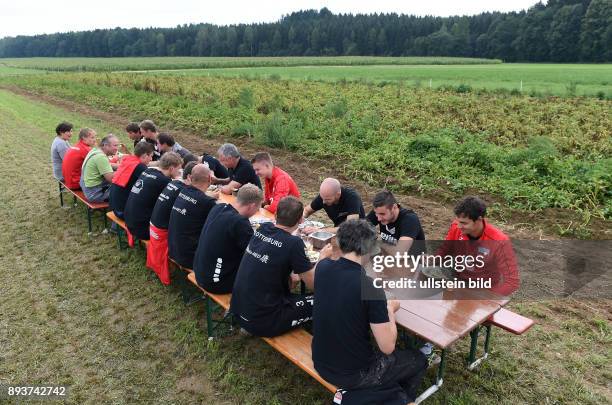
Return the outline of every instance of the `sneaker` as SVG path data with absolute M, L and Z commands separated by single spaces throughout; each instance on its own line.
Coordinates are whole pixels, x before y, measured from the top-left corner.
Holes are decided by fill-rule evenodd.
M 426 358 L 428 362 L 428 367 L 438 364 L 441 362 L 441 357 L 437 354 L 434 351 L 434 346 L 430 343 L 425 343 L 419 350 Z
M 420 350 L 426 357 L 431 355 L 433 352 L 434 346 L 430 343 L 426 343 L 421 347 L 419 348 L 419 352 Z

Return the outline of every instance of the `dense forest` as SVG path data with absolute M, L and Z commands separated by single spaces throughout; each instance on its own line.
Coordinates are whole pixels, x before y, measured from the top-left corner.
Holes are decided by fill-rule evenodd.
M 450 56 L 495 58 L 510 62 L 517 61 L 542 62 L 612 62 L 612 0 L 549 0 L 547 4 L 538 3 L 526 11 L 505 13 L 484 13 L 472 16 L 434 17 L 391 14 L 354 15 L 350 14 L 333 14 L 327 9 L 295 12 L 274 23 L 229 25 L 193 24 L 167 28 L 126 29 L 121 28 L 31 36 L 8 37 L 0 40 L 0 57 L 109 57 L 132 56 L 320 56 L 354 55 L 399 56 Z

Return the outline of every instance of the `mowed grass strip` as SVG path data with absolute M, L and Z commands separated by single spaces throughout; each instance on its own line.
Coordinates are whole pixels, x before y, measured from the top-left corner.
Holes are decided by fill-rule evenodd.
M 53 127 L 65 118 L 80 126 L 94 126 L 100 134 L 112 129 L 104 123 L 41 103 L 34 103 L 5 91 L 0 92 L 0 185 L 3 194 L 0 209 L 4 227 L 0 237 L 0 270 L 4 276 L 0 307 L 0 384 L 62 384 L 70 386 L 69 403 L 97 402 L 108 403 L 195 403 L 312 404 L 330 402 L 330 394 L 309 377 L 261 341 L 236 335 L 209 343 L 205 338 L 202 305 L 183 306 L 177 287 L 164 288 L 144 265 L 144 255 L 139 251 L 119 252 L 111 235 L 87 236 L 83 206 L 61 210 L 50 172 L 49 151 Z M 475 372 L 465 371 L 464 362 L 468 343 L 466 339 L 451 349 L 444 388 L 427 403 L 436 404 L 507 403 L 577 403 L 594 404 L 610 402 L 610 345 L 610 302 L 515 303 L 516 310 L 540 322 L 525 337 L 517 337 L 495 330 L 491 359 Z M 433 370 L 428 373 L 427 384 L 432 382 Z

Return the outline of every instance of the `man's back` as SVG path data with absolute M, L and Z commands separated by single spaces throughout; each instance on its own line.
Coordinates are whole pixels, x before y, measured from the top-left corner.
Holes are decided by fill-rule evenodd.
M 176 199 L 170 215 L 168 239 L 169 256 L 181 266 L 189 268 L 193 268 L 193 260 L 202 228 L 211 209 L 216 205 L 216 201 L 197 188 L 190 185 L 182 189 Z
M 292 271 L 297 275 L 311 269 L 312 265 L 306 256 L 303 242 L 299 237 L 292 235 L 268 222 L 261 225 L 249 242 L 239 268 L 234 285 L 231 308 L 233 312 L 243 315 L 253 322 L 273 316 L 283 305 L 286 297 L 289 293 L 288 279 Z
M 321 376 L 332 383 L 344 387 L 349 386 L 359 379 L 359 372 L 368 368 L 373 359 L 374 351 L 370 341 L 370 323 L 383 323 L 389 321 L 385 296 L 383 291 L 372 288 L 370 283 L 363 283 L 363 287 L 369 288 L 367 298 L 377 298 L 377 300 L 362 300 L 362 282 L 365 280 L 365 272 L 359 264 L 341 257 L 337 262 L 326 258 L 318 264 L 315 273 L 315 305 L 313 315 L 313 334 L 312 353 L 314 365 Z
M 194 260 L 194 270 L 198 284 L 207 290 L 214 293 L 231 293 L 238 267 L 245 249 L 253 233 L 249 220 L 239 214 L 237 210 L 230 204 L 217 204 L 209 213 L 201 233 Z
M 171 180 L 160 171 L 154 168 L 149 168 L 142 173 L 132 187 L 125 207 L 124 215 L 126 224 L 131 233 L 139 239 L 144 240 L 149 240 L 149 224 L 153 209 L 159 195 Z
M 82 165 L 85 158 L 91 149 L 88 145 L 81 141 L 79 141 L 76 145 L 72 146 L 65 154 L 62 165 L 62 171 L 65 185 L 71 189 L 76 189 L 80 188 L 79 182 L 81 177 Z
M 153 210 L 150 221 L 156 228 L 163 229 L 168 229 L 171 211 L 175 201 L 181 190 L 185 187 L 185 183 L 178 179 L 170 182 L 159 195 Z

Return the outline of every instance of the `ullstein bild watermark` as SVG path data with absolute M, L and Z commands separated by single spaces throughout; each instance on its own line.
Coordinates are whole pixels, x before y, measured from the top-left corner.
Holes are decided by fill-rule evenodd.
M 542 300 L 568 298 L 577 299 L 607 299 L 612 297 L 612 240 L 590 241 L 568 240 L 546 241 L 537 240 L 469 241 L 417 241 L 406 244 L 399 243 L 393 246 L 381 243 L 379 251 L 363 264 L 367 273 L 362 281 L 363 299 L 374 299 L 381 296 L 374 291 L 383 289 L 388 298 L 405 299 L 485 299 L 483 293 L 523 300 Z

